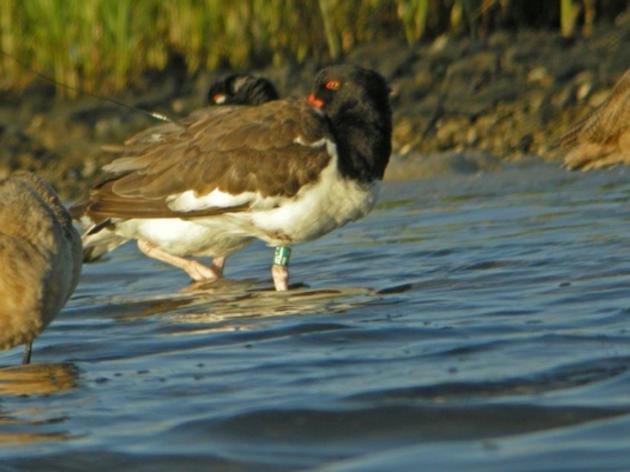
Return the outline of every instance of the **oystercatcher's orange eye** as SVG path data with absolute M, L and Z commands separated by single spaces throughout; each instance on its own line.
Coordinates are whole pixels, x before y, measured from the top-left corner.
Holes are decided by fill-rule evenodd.
M 340 81 L 336 80 L 330 80 L 326 82 L 325 87 L 326 89 L 333 90 L 337 90 L 339 89 L 341 85 Z

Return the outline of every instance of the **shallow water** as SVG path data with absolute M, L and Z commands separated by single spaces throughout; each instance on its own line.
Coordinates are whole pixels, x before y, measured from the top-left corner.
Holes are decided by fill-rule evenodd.
M 295 248 L 290 271 L 296 288 L 287 294 L 273 293 L 268 272 L 272 251 L 256 243 L 228 261 L 227 281 L 199 292 L 189 286 L 184 274 L 141 256 L 133 246 L 122 247 L 103 263 L 86 266 L 79 286 L 69 305 L 34 345 L 34 366 L 0 370 L 0 470 L 282 470 L 465 470 L 470 471 L 537 470 L 630 470 L 630 175 L 625 168 L 579 175 L 543 165 L 526 165 L 483 174 L 446 176 L 417 182 L 386 183 L 379 207 L 368 217 L 319 240 Z M 20 362 L 20 349 L 0 354 L 3 367 Z

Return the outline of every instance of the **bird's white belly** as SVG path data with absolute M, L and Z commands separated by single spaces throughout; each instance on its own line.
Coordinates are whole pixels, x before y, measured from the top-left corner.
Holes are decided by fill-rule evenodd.
M 220 216 L 215 218 L 212 225 L 200 225 L 192 221 L 177 219 L 135 219 L 122 222 L 117 225 L 117 233 L 132 239 L 144 239 L 158 246 L 167 252 L 179 256 L 195 255 L 200 256 L 226 256 L 250 243 L 251 238 L 241 232 L 230 230 L 229 225 L 222 224 L 225 218 Z
M 315 239 L 349 222 L 365 216 L 374 206 L 378 191 L 378 182 L 362 183 L 343 177 L 337 169 L 337 156 L 333 153 L 333 157 L 315 182 L 305 186 L 293 197 L 264 197 L 256 193 L 233 195 L 217 191 L 203 197 L 197 197 L 190 191 L 172 199 L 172 207 L 181 210 L 194 210 L 211 206 L 225 207 L 241 205 L 246 196 L 251 202 L 248 210 L 187 220 L 177 219 L 134 219 L 117 223 L 117 233 L 131 239 L 145 239 L 172 254 L 180 256 L 195 255 L 225 256 L 243 247 L 253 238 L 258 238 L 273 246 L 282 246 Z
M 253 208 L 247 212 L 231 214 L 231 217 L 238 226 L 253 236 L 264 241 L 273 246 L 284 245 L 315 239 L 349 222 L 365 216 L 374 206 L 378 192 L 379 182 L 361 183 L 342 177 L 337 168 L 337 160 L 335 155 L 317 181 L 301 189 L 295 197 L 280 199 L 275 207 L 271 207 L 265 201 L 265 207 L 259 209 Z
M 259 232 L 257 236 L 272 245 L 278 245 L 315 239 L 349 222 L 365 216 L 373 207 L 377 196 L 377 184 L 366 185 L 362 186 L 354 182 L 336 182 L 333 186 L 325 185 L 311 189 L 299 198 L 274 209 L 259 212 L 252 214 L 252 222 Z

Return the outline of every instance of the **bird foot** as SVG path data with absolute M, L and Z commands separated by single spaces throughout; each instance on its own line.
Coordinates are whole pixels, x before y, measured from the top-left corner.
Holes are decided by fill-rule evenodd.
M 185 263 L 182 263 L 181 269 L 185 271 L 191 278 L 194 282 L 213 282 L 221 278 L 221 273 L 213 266 L 209 267 L 195 260 L 184 259 Z
M 170 254 L 160 248 L 151 242 L 144 240 L 138 240 L 138 248 L 147 256 L 161 261 L 184 270 L 194 281 L 198 282 L 202 281 L 207 282 L 212 282 L 222 278 L 223 267 L 225 258 L 215 258 L 213 265 L 209 267 L 195 260 L 188 259 Z
M 288 267 L 284 265 L 272 264 L 272 275 L 274 284 L 276 291 L 287 291 L 289 278 Z

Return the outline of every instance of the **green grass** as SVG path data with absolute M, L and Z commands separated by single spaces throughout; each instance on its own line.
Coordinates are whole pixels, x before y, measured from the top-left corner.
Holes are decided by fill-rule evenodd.
M 624 8 L 611 0 L 252 0 L 222 0 L 0 0 L 0 50 L 31 68 L 42 72 L 67 85 L 101 93 L 110 93 L 140 82 L 143 72 L 152 69 L 162 70 L 174 54 L 185 56 L 188 72 L 224 67 L 242 68 L 272 64 L 301 63 L 308 59 L 326 61 L 339 57 L 359 44 L 387 38 L 404 38 L 410 43 L 444 34 L 483 35 L 502 25 L 503 19 L 510 18 L 509 27 L 539 25 L 546 22 L 566 35 L 574 34 L 579 20 L 583 18 L 585 32 L 592 25 L 594 12 L 611 17 Z M 33 79 L 33 75 L 7 55 L 0 55 L 0 89 L 20 88 Z M 543 6 L 531 8 L 537 2 Z
M 579 13 L 579 9 L 574 0 L 561 0 L 561 8 L 560 19 L 561 31 L 563 36 L 568 37 L 573 36 L 577 22 L 577 14 Z

